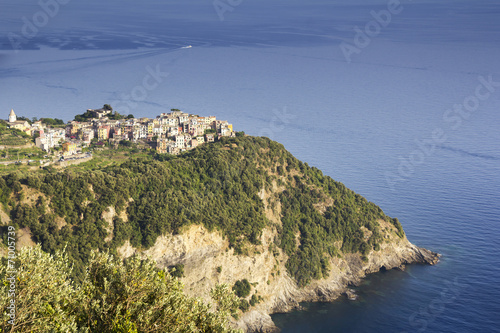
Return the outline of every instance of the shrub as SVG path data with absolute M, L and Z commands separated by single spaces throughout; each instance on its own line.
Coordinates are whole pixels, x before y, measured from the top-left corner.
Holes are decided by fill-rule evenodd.
M 0 309 L 2 317 L 2 332 L 100 332 L 104 333 L 127 332 L 214 332 L 223 333 L 236 331 L 226 327 L 227 317 L 235 312 L 239 302 L 235 295 L 229 291 L 227 285 L 218 285 L 210 293 L 215 304 L 214 308 L 198 299 L 186 297 L 183 292 L 181 282 L 166 271 L 158 269 L 154 261 L 129 258 L 124 262 L 106 253 L 92 252 L 81 287 L 76 287 L 69 277 L 71 269 L 67 256 L 64 252 L 58 251 L 54 256 L 44 253 L 39 245 L 33 248 L 23 248 L 18 254 L 16 285 L 16 319 L 14 328 L 9 324 L 8 307 L 10 303 L 9 291 L 10 283 L 7 262 L 4 257 L 0 269 Z
M 181 278 L 184 277 L 184 265 L 182 264 L 177 264 L 170 268 L 170 274 L 175 277 L 177 278 Z
M 253 294 L 251 298 L 249 303 L 250 303 L 251 306 L 255 306 L 256 304 L 261 303 L 259 302 L 263 299 L 259 296 L 258 298 L 256 295 L 257 294 Z
M 240 300 L 239 309 L 244 312 L 248 311 L 248 310 L 250 306 L 249 302 L 247 300 L 243 299 Z
M 238 297 L 243 298 L 247 297 L 250 294 L 251 286 L 248 280 L 246 279 L 242 279 L 244 280 L 240 280 L 236 281 L 232 289 Z
M 39 245 L 33 248 L 24 247 L 17 255 L 15 267 L 18 272 L 12 275 L 9 268 L 7 258 L 2 258 L 0 269 L 0 278 L 2 282 L 0 286 L 0 307 L 2 332 L 33 332 L 37 331 L 70 332 L 77 332 L 77 320 L 80 304 L 83 299 L 83 293 L 77 289 L 69 278 L 71 271 L 71 265 L 67 255 L 63 251 L 58 251 L 52 256 L 44 253 Z M 9 293 L 13 276 L 15 281 L 15 318 L 14 325 L 10 325 L 8 321 L 12 319 L 8 316 L 10 301 Z

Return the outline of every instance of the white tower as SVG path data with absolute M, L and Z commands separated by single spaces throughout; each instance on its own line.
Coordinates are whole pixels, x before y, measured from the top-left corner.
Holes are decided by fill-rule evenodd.
M 9 116 L 9 122 L 12 122 L 10 123 L 16 122 L 17 118 L 17 117 L 13 109 L 11 109 Z

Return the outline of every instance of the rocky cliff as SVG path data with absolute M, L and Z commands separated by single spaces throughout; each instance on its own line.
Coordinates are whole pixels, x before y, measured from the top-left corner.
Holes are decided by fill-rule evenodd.
M 202 297 L 209 302 L 209 290 L 219 283 L 225 283 L 231 286 L 238 280 L 247 279 L 253 285 L 251 293 L 262 297 L 262 302 L 251 307 L 249 311 L 242 314 L 239 320 L 233 324 L 247 332 L 271 332 L 277 329 L 271 319 L 270 314 L 280 312 L 286 312 L 298 307 L 299 303 L 305 301 L 332 301 L 346 291 L 349 285 L 358 284 L 365 275 L 383 269 L 402 268 L 407 264 L 417 263 L 424 264 L 435 264 L 438 260 L 438 254 L 411 244 L 406 238 L 391 237 L 391 225 L 387 225 L 389 241 L 383 244 L 381 250 L 370 253 L 365 263 L 358 254 L 347 254 L 339 258 L 333 258 L 330 263 L 332 268 L 328 277 L 314 282 L 307 286 L 300 288 L 285 268 L 286 256 L 278 249 L 278 254 L 268 251 L 276 234 L 275 230 L 266 229 L 261 238 L 262 245 L 257 247 L 252 255 L 235 255 L 233 249 L 229 249 L 227 241 L 218 232 L 210 232 L 201 226 L 193 225 L 177 235 L 168 235 L 160 237 L 152 248 L 141 252 L 133 248 L 128 242 L 118 250 L 123 258 L 136 254 L 152 257 L 162 267 L 168 267 L 180 263 L 184 264 L 185 276 L 181 279 L 185 286 L 185 292 L 191 296 Z
M 104 168 L 96 168 L 91 164 L 63 170 L 47 170 L 38 174 L 13 174 L 0 178 L 1 223 L 16 225 L 22 230 L 25 244 L 41 243 L 44 251 L 51 253 L 64 247 L 75 261 L 74 278 L 81 276 L 92 250 L 113 251 L 123 258 L 135 255 L 152 257 L 162 269 L 181 264 L 184 268 L 183 282 L 187 294 L 209 300 L 209 292 L 216 284 L 225 283 L 232 287 L 238 281 L 249 281 L 250 293 L 242 296 L 247 303 L 232 324 L 248 332 L 264 332 L 276 330 L 269 314 L 293 310 L 302 301 L 332 301 L 347 290 L 348 285 L 357 284 L 366 274 L 385 269 L 400 268 L 409 263 L 435 264 L 439 258 L 436 253 L 414 246 L 408 241 L 398 220 L 385 215 L 381 209 L 313 167 L 296 159 L 278 143 L 262 138 L 245 137 L 228 139 L 209 145 L 205 145 L 180 156 L 152 156 L 140 159 L 134 159 Z
M 299 307 L 300 302 L 333 301 L 348 290 L 348 286 L 358 284 L 367 274 L 377 272 L 383 269 L 403 269 L 406 264 L 436 264 L 440 258 L 438 254 L 411 244 L 406 237 L 402 238 L 397 235 L 397 230 L 394 225 L 383 220 L 377 220 L 383 232 L 384 241 L 379 251 L 371 251 L 364 261 L 359 254 L 347 253 L 330 259 L 330 271 L 327 278 L 316 280 L 304 287 L 299 287 L 294 278 L 290 276 L 285 265 L 288 258 L 282 250 L 273 246 L 277 233 L 277 228 L 271 226 L 265 228 L 260 239 L 261 244 L 252 248 L 251 254 L 236 255 L 226 239 L 218 232 L 211 232 L 199 225 L 192 225 L 185 228 L 178 235 L 166 235 L 159 237 L 152 248 L 140 252 L 128 242 L 117 250 L 123 259 L 135 254 L 152 258 L 164 269 L 177 264 L 184 264 L 184 277 L 181 279 L 185 286 L 185 291 L 188 295 L 202 298 L 209 302 L 209 292 L 216 284 L 225 283 L 232 287 L 236 281 L 246 279 L 252 284 L 251 295 L 261 296 L 262 301 L 240 316 L 238 320 L 234 320 L 232 324 L 246 332 L 273 332 L 278 330 L 269 314 L 286 312 Z M 266 215 L 275 225 L 279 225 L 279 210 L 272 209 L 266 204 Z M 263 189 L 260 194 L 263 200 L 268 197 Z M 279 191 L 278 187 L 274 186 L 273 191 Z

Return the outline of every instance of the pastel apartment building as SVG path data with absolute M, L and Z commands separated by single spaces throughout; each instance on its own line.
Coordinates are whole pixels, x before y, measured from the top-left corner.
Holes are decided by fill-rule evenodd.
M 49 151 L 51 149 L 55 147 L 60 146 L 60 143 L 64 141 L 66 136 L 66 131 L 63 129 L 51 129 L 43 128 L 39 130 L 39 136 L 35 140 L 35 145 L 39 148 L 45 151 Z
M 62 144 L 63 156 L 68 156 L 73 155 L 77 153 L 77 144 L 74 142 L 65 142 Z

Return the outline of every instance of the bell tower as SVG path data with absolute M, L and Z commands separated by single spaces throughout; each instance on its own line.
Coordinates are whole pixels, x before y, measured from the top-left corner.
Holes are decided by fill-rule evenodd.
M 11 109 L 9 116 L 9 122 L 14 123 L 12 122 L 16 122 L 17 118 L 17 117 L 13 109 Z

